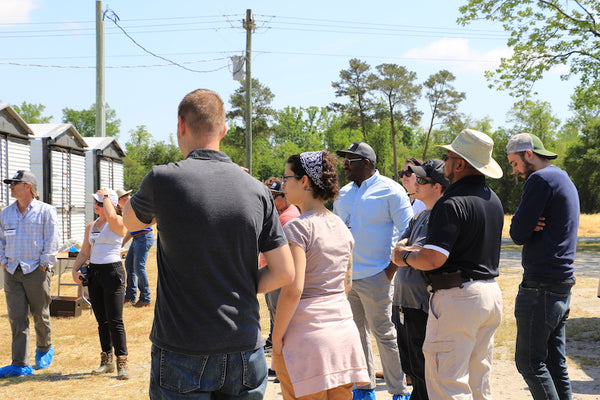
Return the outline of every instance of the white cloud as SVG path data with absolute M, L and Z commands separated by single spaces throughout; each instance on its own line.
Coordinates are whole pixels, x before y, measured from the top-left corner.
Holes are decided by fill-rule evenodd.
M 473 72 L 480 72 L 493 69 L 499 65 L 501 57 L 510 57 L 513 51 L 508 48 L 498 48 L 483 52 L 470 47 L 468 39 L 452 38 L 443 38 L 434 42 L 423 48 L 412 49 L 403 54 L 403 58 L 406 58 L 439 64 L 440 61 L 449 64 L 456 65 L 457 70 Z
M 31 21 L 30 14 L 33 10 L 37 8 L 36 4 L 37 0 L 0 0 L 0 24 L 23 23 Z

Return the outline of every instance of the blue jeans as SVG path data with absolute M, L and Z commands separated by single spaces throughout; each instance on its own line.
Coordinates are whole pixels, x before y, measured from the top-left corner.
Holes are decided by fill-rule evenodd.
M 544 283 L 531 280 L 525 280 L 520 284 L 515 304 L 515 314 L 517 326 L 516 352 L 515 357 L 516 366 L 528 385 L 534 399 L 566 400 L 572 398 L 572 391 L 567 369 L 565 344 L 566 340 L 565 327 L 569 312 L 572 282 L 566 282 L 562 284 Z
M 152 358 L 149 394 L 151 399 L 155 400 L 170 399 L 234 399 L 263 400 L 267 383 L 267 365 L 262 347 L 251 351 L 227 354 L 205 355 L 188 355 L 165 350 L 153 345 L 151 352 Z
M 125 266 L 127 274 L 127 284 L 125 296 L 125 301 L 135 302 L 137 287 L 140 291 L 139 301 L 149 303 L 151 299 L 149 283 L 147 273 L 145 267 L 149 250 L 152 246 L 154 242 L 154 233 L 151 231 L 133 238 L 125 262 Z

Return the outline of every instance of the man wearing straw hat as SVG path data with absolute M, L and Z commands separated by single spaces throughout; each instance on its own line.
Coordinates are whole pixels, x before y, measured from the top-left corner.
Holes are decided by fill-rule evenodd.
M 502 301 L 501 291 L 494 278 L 498 276 L 498 269 L 503 221 L 503 210 L 500 200 L 485 182 L 485 176 L 497 179 L 502 176 L 502 169 L 492 157 L 493 140 L 484 133 L 469 128 L 461 132 L 450 145 L 439 146 L 449 151 L 445 157 L 445 174 L 451 184 L 432 209 L 429 220 L 428 232 L 424 247 L 398 246 L 393 253 L 393 262 L 400 266 L 408 266 L 425 271 L 430 283 L 432 293 L 424 345 L 426 386 L 431 399 L 491 399 L 490 378 L 494 333 L 501 321 Z
M 537 136 L 527 133 L 521 133 L 512 137 L 507 144 L 507 156 L 515 174 L 526 179 L 520 203 L 511 221 L 510 236 L 516 244 L 523 245 L 522 254 L 523 277 L 515 302 L 515 313 L 517 328 L 515 359 L 517 368 L 527 383 L 534 399 L 570 399 L 572 395 L 571 384 L 567 370 L 565 346 L 566 338 L 566 321 L 568 317 L 572 286 L 575 282 L 573 261 L 575 257 L 579 216 L 579 199 L 577 189 L 566 172 L 550 163 L 558 155 L 547 150 Z

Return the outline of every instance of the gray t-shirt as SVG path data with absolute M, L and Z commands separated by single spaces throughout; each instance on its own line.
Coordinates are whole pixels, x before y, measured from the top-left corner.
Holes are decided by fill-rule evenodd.
M 429 293 L 425 281 L 423 272 L 410 267 L 400 266 L 395 274 L 394 283 L 393 305 L 417 309 L 421 309 L 425 312 L 428 312 Z M 411 220 L 408 227 L 400 239 L 408 238 L 407 244 L 423 246 L 427 235 L 427 228 L 430 212 L 432 210 L 423 210 Z
M 158 237 L 157 247 L 158 279 L 155 315 L 150 338 L 155 345 L 166 350 L 187 354 L 219 354 L 253 350 L 263 345 L 257 296 L 259 251 L 266 252 L 287 244 L 268 188 L 245 172 L 222 152 L 204 149 L 193 150 L 184 161 L 154 167 L 144 179 L 139 190 L 131 199 L 131 205 L 138 219 L 149 224 L 156 217 Z

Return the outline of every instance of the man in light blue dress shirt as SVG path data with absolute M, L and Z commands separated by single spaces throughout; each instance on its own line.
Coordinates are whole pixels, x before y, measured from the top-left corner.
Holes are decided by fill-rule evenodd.
M 33 316 L 36 334 L 36 369 L 48 368 L 54 355 L 54 348 L 51 342 L 51 327 L 49 306 L 51 301 L 50 290 L 51 270 L 56 261 L 56 256 L 58 249 L 58 229 L 56 208 L 38 200 L 35 175 L 28 171 L 20 170 L 10 179 L 5 179 L 4 183 L 9 185 L 11 196 L 17 200 L 0 212 L 0 261 L 3 271 L 7 308 L 12 334 L 12 363 L 0 369 L 0 378 L 33 374 L 33 369 L 29 364 L 29 311 Z
M 387 388 L 395 400 L 409 399 L 409 395 L 400 361 L 395 329 L 391 319 L 392 299 L 392 280 L 397 268 L 390 260 L 392 250 L 414 214 L 406 191 L 400 184 L 391 179 L 379 174 L 375 167 L 376 157 L 374 150 L 367 144 L 362 142 L 354 142 L 347 150 L 337 151 L 338 156 L 344 157 L 344 170 L 348 179 L 352 181 L 341 189 L 339 198 L 334 202 L 334 211 L 346 224 L 354 236 L 352 289 L 348 295 L 367 361 L 371 381 L 368 385 L 356 387 L 354 391 L 354 400 L 374 400 L 375 374 L 372 350 L 370 340 L 370 333 L 374 334 L 378 346 Z

